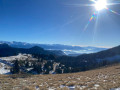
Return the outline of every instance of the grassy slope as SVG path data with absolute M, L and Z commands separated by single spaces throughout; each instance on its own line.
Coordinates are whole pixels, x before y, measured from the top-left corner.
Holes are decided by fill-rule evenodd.
M 119 64 L 117 65 L 116 65 L 104 68 L 88 71 L 84 72 L 68 74 L 52 75 L 20 75 L 0 75 L 0 90 L 13 90 L 14 87 L 14 90 L 35 90 L 35 88 L 36 86 L 40 88 L 40 90 L 48 90 L 47 88 L 51 87 L 56 88 L 58 88 L 55 90 L 69 90 L 66 88 L 59 89 L 60 84 L 61 85 L 65 85 L 69 86 L 73 85 L 77 87 L 76 88 L 75 90 L 88 90 L 89 87 L 89 90 L 110 90 L 108 89 L 113 88 L 120 87 L 120 64 Z

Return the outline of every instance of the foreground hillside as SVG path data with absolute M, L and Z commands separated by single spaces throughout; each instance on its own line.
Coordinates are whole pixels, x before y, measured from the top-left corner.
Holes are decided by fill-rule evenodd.
M 99 69 L 84 72 L 68 74 L 50 75 L 0 75 L 0 90 L 108 90 L 114 88 L 119 88 L 120 86 L 120 64 L 117 65 L 106 67 Z

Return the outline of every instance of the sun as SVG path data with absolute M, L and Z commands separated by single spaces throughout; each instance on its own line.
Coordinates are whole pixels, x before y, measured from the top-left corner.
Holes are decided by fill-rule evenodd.
M 97 0 L 96 2 L 95 0 L 95 5 L 94 5 L 97 11 L 99 11 L 106 8 L 107 4 L 107 1 L 105 0 Z
M 82 6 L 94 6 L 96 10 L 95 11 L 91 17 L 90 18 L 84 29 L 85 31 L 87 29 L 89 24 L 90 24 L 92 20 L 96 20 L 97 22 L 96 18 L 97 19 L 99 18 L 97 17 L 99 13 L 99 11 L 104 9 L 109 11 L 117 15 L 120 15 L 120 13 L 117 12 L 112 10 L 113 9 L 111 9 L 106 6 L 115 5 L 119 5 L 120 3 L 118 3 L 120 2 L 116 3 L 112 2 L 114 3 L 106 2 L 109 0 L 89 0 L 95 3 L 93 4 L 87 4 Z

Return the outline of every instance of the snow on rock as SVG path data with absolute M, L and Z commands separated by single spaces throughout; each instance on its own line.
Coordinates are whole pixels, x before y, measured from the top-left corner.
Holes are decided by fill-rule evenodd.
M 64 85 L 60 85 L 60 89 L 61 88 L 67 87 Z
M 101 85 L 96 84 L 93 86 L 98 87 Z
M 80 89 L 82 89 L 86 88 L 86 86 L 81 86 Z
M 75 90 L 75 86 L 68 86 L 69 90 Z
M 17 56 L 13 56 L 5 57 L 0 57 L 0 59 L 8 61 L 19 60 L 24 60 L 28 59 L 33 60 L 38 60 L 35 58 L 33 58 L 31 54 L 23 54 L 19 53 Z
M 37 86 L 36 85 L 35 90 L 40 90 L 39 86 Z
M 50 88 L 47 90 L 54 90 L 56 89 Z
M 70 90 L 75 90 L 75 86 L 70 86 L 60 85 L 60 88 L 64 88 L 65 87 L 69 89 Z
M 0 74 L 6 74 L 10 73 L 10 70 L 6 69 L 5 68 L 5 64 L 1 63 L 0 62 L 1 65 L 0 70 Z
M 96 84 L 94 85 L 94 89 L 96 89 L 101 85 Z

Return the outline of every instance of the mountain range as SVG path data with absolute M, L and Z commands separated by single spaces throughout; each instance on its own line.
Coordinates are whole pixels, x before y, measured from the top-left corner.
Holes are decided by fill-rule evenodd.
M 41 47 L 37 46 L 34 46 L 30 48 L 20 48 L 12 46 L 11 47 L 9 43 L 9 45 L 4 43 L 1 43 L 0 46 L 0 57 L 3 57 L 17 55 L 19 53 L 23 53 L 35 55 L 35 54 L 50 55 L 54 55 L 58 56 L 53 59 L 57 62 L 59 62 L 67 66 L 68 67 L 76 68 L 75 69 L 75 73 L 76 71 L 76 70 L 80 71 L 80 70 L 82 71 L 96 68 L 101 66 L 105 66 L 106 65 L 115 63 L 120 62 L 120 46 L 118 46 L 105 50 L 93 53 L 82 54 L 77 56 L 71 56 L 64 54 L 64 52 L 60 50 L 46 50 Z
M 111 49 L 105 48 L 92 47 L 88 47 L 72 46 L 68 45 L 54 44 L 36 44 L 32 43 L 18 42 L 13 41 L 13 42 L 4 41 L 0 41 L 0 53 L 2 54 L 12 52 L 11 54 L 13 54 L 13 52 L 16 53 L 23 53 L 34 54 L 32 53 L 50 54 L 59 55 L 57 56 L 67 55 L 66 53 L 66 52 L 74 54 L 76 55 L 77 54 L 78 56 L 74 58 L 78 58 L 80 61 L 84 59 L 88 60 L 86 59 L 92 60 L 90 59 L 94 60 L 93 59 L 95 60 L 106 59 L 112 60 L 112 57 L 114 60 L 114 58 L 118 59 L 116 58 L 120 58 L 120 46 L 115 47 L 113 48 L 109 48 Z M 81 56 L 80 53 L 78 51 L 82 50 L 80 51 L 85 51 L 87 52 L 82 52 Z M 75 51 L 78 53 L 71 53 L 74 52 Z M 65 56 L 67 57 L 69 56 Z M 90 53 L 87 53 L 88 52 Z
M 73 67 L 86 67 L 84 66 L 89 67 L 93 67 L 97 65 L 97 67 L 99 63 L 103 63 L 101 64 L 106 63 L 108 63 L 106 64 L 111 63 L 120 62 L 120 45 L 106 50 L 101 51 L 96 53 L 84 54 L 74 57 L 70 56 L 62 56 L 57 59 L 59 61 L 66 65 Z
M 46 50 L 59 50 L 63 51 L 66 55 L 71 55 L 75 56 L 86 53 L 93 53 L 108 49 L 108 48 L 93 47 L 89 46 L 85 47 L 77 46 L 69 45 L 55 44 L 43 44 L 31 43 L 21 42 L 11 41 L 13 42 L 5 41 L 0 41 L 1 45 L 3 43 L 5 43 L 12 47 L 19 48 L 27 48 L 25 49 L 31 48 L 35 46 L 38 46 L 44 48 Z
M 58 50 L 45 50 L 42 48 L 38 46 L 36 46 L 29 48 L 20 48 L 12 47 L 5 43 L 1 44 L 0 45 L 0 55 L 1 57 L 10 56 L 16 55 L 20 53 L 33 54 L 38 54 L 51 55 L 57 55 L 58 56 L 65 55 L 62 51 Z

